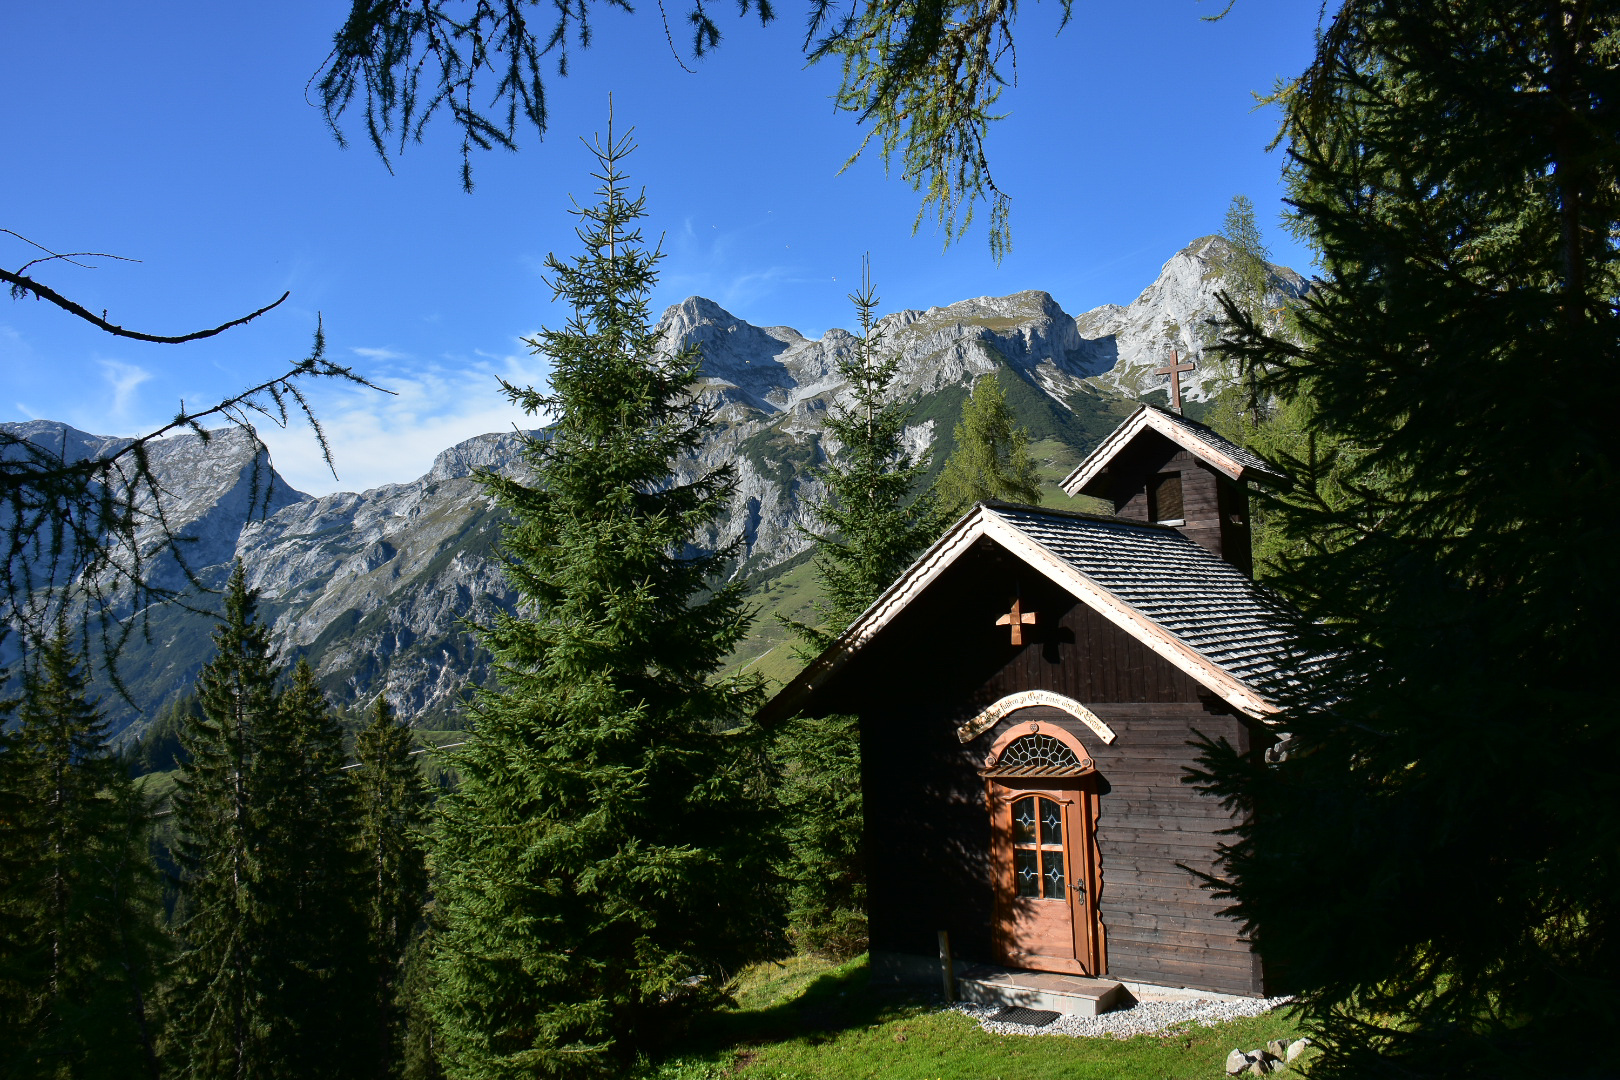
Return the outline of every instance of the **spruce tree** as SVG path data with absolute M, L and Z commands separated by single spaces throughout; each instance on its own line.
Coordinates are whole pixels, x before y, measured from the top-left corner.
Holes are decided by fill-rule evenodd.
M 276 735 L 260 747 L 259 775 L 265 783 L 265 851 L 278 865 L 266 883 L 275 891 L 274 914 L 280 927 L 278 950 L 284 958 L 287 1008 L 298 1035 L 294 1050 L 302 1076 L 348 1076 L 377 1064 L 371 1048 L 359 1033 L 374 1027 L 366 912 L 367 877 L 359 853 L 360 821 L 354 786 L 344 774 L 344 734 L 307 661 L 300 659 L 279 699 Z
M 437 968 L 435 957 L 435 934 L 431 908 L 424 914 L 422 931 L 408 943 L 402 967 L 396 997 L 401 1048 L 399 1077 L 403 1080 L 443 1080 L 445 1075 L 440 1059 L 440 1041 L 432 1012 L 433 984 Z
M 145 849 L 149 817 L 145 804 L 133 790 L 123 763 L 109 751 L 103 717 L 87 696 L 88 679 L 64 624 L 41 645 L 26 677 L 17 733 L 8 741 L 3 769 L 7 872 L 0 884 L 0 917 L 6 922 L 5 992 L 8 1008 L 7 1076 L 156 1076 L 151 985 L 158 956 L 156 874 Z
M 1617 589 L 1611 550 L 1619 529 L 1612 420 L 1598 389 L 1619 358 L 1620 117 L 1613 111 L 1620 13 L 1614 6 L 1468 1 L 1433 6 L 1375 1 L 1346 6 L 1329 28 L 1310 73 L 1286 98 L 1290 189 L 1302 229 L 1320 251 L 1321 279 L 1299 317 L 1303 341 L 1270 335 L 1249 319 L 1236 344 L 1281 399 L 1310 394 L 1313 431 L 1341 447 L 1339 498 L 1302 497 L 1278 508 L 1278 524 L 1296 544 L 1276 580 L 1316 623 L 1334 629 L 1325 666 L 1307 682 L 1284 688 L 1292 749 L 1278 766 L 1210 747 L 1206 782 L 1248 814 L 1227 861 L 1228 888 L 1271 970 L 1293 991 L 1323 1053 L 1313 1076 L 1599 1076 L 1613 1072 L 1613 1003 L 1620 998 L 1620 725 L 1602 672 L 1610 670 Z
M 30 875 L 34 846 L 26 830 L 30 760 L 24 751 L 21 736 L 12 723 L 16 700 L 0 701 L 0 1038 L 5 1046 L 22 1046 L 28 1029 L 24 1019 L 30 1008 L 30 988 L 28 976 L 29 924 L 24 912 L 26 900 L 17 885 Z
M 398 1075 L 403 1058 L 406 1016 L 399 998 L 409 948 L 417 932 L 426 898 L 425 834 L 432 795 L 412 754 L 411 729 L 397 721 L 385 698 L 379 695 L 371 712 L 370 723 L 358 734 L 355 745 L 356 766 L 349 772 L 359 810 L 359 846 L 367 927 L 370 1010 L 373 1029 L 365 1057 L 371 1064 L 367 1071 L 376 1077 Z
M 809 650 L 804 659 L 813 658 L 857 618 L 936 537 L 940 524 L 932 491 L 917 489 L 929 466 L 928 453 L 913 455 L 905 444 L 905 430 L 912 411 L 908 403 L 895 399 L 891 388 L 899 366 L 899 354 L 883 355 L 883 333 L 874 315 L 879 301 L 864 262 L 862 286 L 848 297 L 856 307 L 862 333 L 855 349 L 838 358 L 837 371 L 848 387 L 848 396 L 829 411 L 824 430 L 840 445 L 817 474 L 826 486 L 827 496 L 811 508 L 818 527 L 810 532 L 815 545 L 814 565 L 824 598 L 815 605 L 819 626 L 783 619 Z
M 844 960 L 865 951 L 868 941 L 866 902 L 867 875 L 859 721 L 854 715 L 835 714 L 821 717 L 794 717 L 773 734 L 771 757 L 776 770 L 775 794 L 788 856 L 782 872 L 787 888 L 788 935 L 800 952 Z
M 573 309 L 564 329 L 543 331 L 529 344 L 552 365 L 551 394 L 507 385 L 513 402 L 554 419 L 548 438 L 529 441 L 523 455 L 536 474 L 534 483 L 487 475 L 483 482 L 513 517 L 502 539 L 509 578 L 521 596 L 520 613 L 500 617 L 483 632 L 500 680 L 477 694 L 468 746 L 455 759 L 462 783 L 445 798 L 436 854 L 436 1018 L 447 1073 L 456 1078 L 617 1074 L 694 1008 L 716 1002 L 730 974 L 772 942 L 769 822 L 754 794 L 752 715 L 761 697 L 756 680 L 716 675 L 748 623 L 738 583 L 715 584 L 732 551 L 703 551 L 694 545 L 727 508 L 734 484 L 731 468 L 677 475 L 677 465 L 695 455 L 713 412 L 698 394 L 696 349 L 661 356 L 647 310 L 659 254 L 644 247 L 637 224 L 645 198 L 628 194 L 622 164 L 632 146 L 610 128 L 595 144 L 600 203 L 576 211 L 584 252 L 570 260 L 548 258 L 553 292 Z
M 956 517 L 980 500 L 991 500 L 1038 505 L 1041 501 L 1040 483 L 1028 451 L 1028 434 L 1015 423 L 995 372 L 976 379 L 953 434 L 956 445 L 935 485 L 941 509 L 948 517 Z
M 155 772 L 169 772 L 179 767 L 183 754 L 179 738 L 188 716 L 199 714 L 200 706 L 194 693 L 186 693 L 166 706 L 148 726 L 137 741 L 126 745 L 124 755 L 133 777 Z
M 215 655 L 198 676 L 201 715 L 189 717 L 181 737 L 185 756 L 173 801 L 179 839 L 173 852 L 180 869 L 177 921 L 181 951 L 173 967 L 170 1051 L 180 1075 L 264 1077 L 290 1075 L 295 1027 L 286 994 L 286 953 L 277 933 L 285 929 L 287 883 L 277 878 L 285 863 L 267 842 L 274 825 L 266 817 L 274 783 L 284 779 L 287 769 L 266 769 L 263 753 L 280 735 L 277 671 L 266 626 L 256 619 L 257 592 L 248 588 L 239 562 L 226 589 L 224 619 L 213 635 Z
M 855 350 L 839 358 L 838 372 L 849 388 L 849 397 L 830 412 L 825 428 L 839 445 L 819 474 L 827 488 L 827 498 L 815 506 L 814 565 L 824 598 L 816 606 L 819 626 L 781 618 L 801 640 L 800 658 L 809 660 L 828 646 L 891 584 L 936 536 L 941 524 L 933 491 L 917 488 L 928 467 L 928 455 L 912 456 L 903 439 L 911 408 L 891 394 L 900 359 L 897 354 L 883 355 L 882 331 L 875 317 L 878 301 L 866 263 L 860 289 L 848 297 L 856 307 L 862 333 Z M 789 891 L 789 935 L 801 950 L 845 959 L 866 949 L 864 834 L 861 798 L 859 730 L 855 717 L 796 717 L 773 734 L 772 755 L 779 776 L 775 789 L 790 857 L 784 871 Z

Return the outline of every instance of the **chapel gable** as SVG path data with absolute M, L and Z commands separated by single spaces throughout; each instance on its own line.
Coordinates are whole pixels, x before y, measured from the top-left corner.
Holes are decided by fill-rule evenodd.
M 1164 409 L 1143 404 L 1060 484 L 1070 496 L 1085 495 L 1110 501 L 1116 515 L 1127 520 L 1170 526 L 1246 574 L 1252 574 L 1248 484 L 1254 481 L 1282 487 L 1288 480 L 1277 467 L 1222 437 L 1211 428 Z

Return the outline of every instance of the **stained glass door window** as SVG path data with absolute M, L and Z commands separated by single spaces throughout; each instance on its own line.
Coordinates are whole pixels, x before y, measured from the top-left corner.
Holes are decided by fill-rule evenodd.
M 1017 896 L 1027 898 L 1066 899 L 1066 887 L 1062 807 L 1053 799 L 1031 795 L 1016 799 L 1011 806 L 1015 890 Z

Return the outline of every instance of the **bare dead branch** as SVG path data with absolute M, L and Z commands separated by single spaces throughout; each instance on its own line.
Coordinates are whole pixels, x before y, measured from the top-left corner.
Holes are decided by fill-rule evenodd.
M 285 292 L 274 302 L 248 314 L 213 328 L 180 335 L 156 335 L 128 329 L 111 323 L 45 285 L 21 274 L 0 269 L 0 281 L 9 285 L 14 299 L 30 293 L 40 299 L 45 300 L 115 336 L 162 344 L 175 344 L 212 337 L 234 327 L 243 325 L 276 308 L 290 296 L 290 292 Z

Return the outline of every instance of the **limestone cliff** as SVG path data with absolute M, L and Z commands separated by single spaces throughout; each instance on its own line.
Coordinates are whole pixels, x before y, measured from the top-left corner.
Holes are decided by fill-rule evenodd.
M 425 726 L 453 726 L 462 694 L 489 676 L 489 663 L 468 629 L 514 601 L 494 554 L 502 516 L 472 477 L 476 469 L 518 470 L 519 434 L 483 435 L 442 452 L 427 475 L 411 482 L 313 499 L 293 491 L 236 437 L 224 433 L 207 446 L 193 434 L 160 441 L 152 457 L 170 498 L 166 509 L 188 538 L 188 562 L 217 587 L 236 558 L 245 563 L 283 656 L 307 656 L 335 701 L 363 705 L 382 692 L 404 715 Z M 1212 392 L 1214 365 L 1205 357 L 1227 252 L 1223 240 L 1207 236 L 1177 253 L 1133 303 L 1070 316 L 1045 292 L 1031 291 L 891 314 L 881 321 L 885 347 L 901 357 L 898 391 L 913 402 L 912 444 L 942 459 L 951 447 L 951 431 L 973 378 L 995 372 L 1054 477 L 1092 447 L 1139 398 L 1165 382 L 1151 373 L 1175 346 L 1199 367 L 1183 383 L 1194 402 Z M 702 391 L 717 407 L 717 423 L 695 459 L 678 463 L 681 475 L 731 462 L 738 471 L 737 497 L 724 521 L 700 542 L 713 546 L 740 542 L 734 572 L 759 581 L 794 562 L 809 546 L 803 530 L 823 490 L 812 473 L 830 449 L 823 436 L 826 413 L 845 391 L 835 369 L 857 340 L 839 328 L 814 341 L 787 327 L 752 325 L 695 296 L 666 310 L 657 328 L 666 349 L 694 343 L 702 349 Z M 151 613 L 152 632 L 127 652 L 123 670 L 146 713 L 186 687 L 208 655 L 208 620 L 169 608 Z M 116 442 L 48 424 L 38 434 L 72 443 L 76 452 L 97 453 Z M 1297 273 L 1274 267 L 1271 303 L 1279 308 L 1309 287 Z M 112 699 L 108 706 L 117 726 L 140 723 L 140 715 Z

